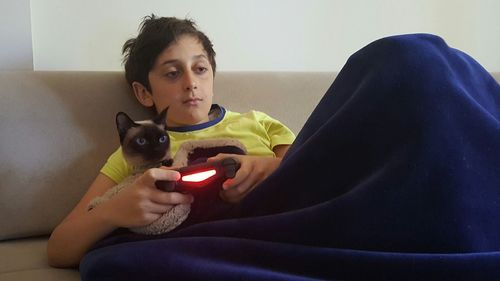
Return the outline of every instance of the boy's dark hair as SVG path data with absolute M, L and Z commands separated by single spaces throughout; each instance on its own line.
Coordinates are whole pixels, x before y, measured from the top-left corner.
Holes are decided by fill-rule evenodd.
M 215 54 L 212 43 L 204 33 L 198 30 L 194 21 L 186 19 L 179 19 L 172 17 L 158 17 L 153 14 L 150 16 L 146 16 L 141 23 L 138 36 L 127 40 L 123 46 L 122 52 L 125 69 L 125 76 L 130 86 L 135 81 L 139 82 L 149 91 L 151 91 L 148 75 L 153 67 L 156 60 L 159 55 L 164 49 L 168 47 L 180 37 L 184 35 L 189 35 L 198 39 L 207 53 L 209 61 L 212 67 L 214 75 L 216 69 Z

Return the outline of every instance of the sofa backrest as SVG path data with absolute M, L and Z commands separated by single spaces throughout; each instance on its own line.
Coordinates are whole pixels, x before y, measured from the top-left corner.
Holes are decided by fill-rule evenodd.
M 24 72 L 0 72 L 0 222 L 0 240 L 48 234 L 76 204 L 93 180 L 111 152 L 115 150 L 119 144 L 114 122 L 116 112 L 125 111 L 135 119 L 147 118 L 149 111 L 140 107 L 124 79 L 122 72 L 75 72 L 28 71 Z M 244 112 L 253 109 L 263 111 L 283 122 L 297 133 L 335 77 L 334 73 L 241 72 L 221 72 L 216 75 L 214 101 L 233 111 Z

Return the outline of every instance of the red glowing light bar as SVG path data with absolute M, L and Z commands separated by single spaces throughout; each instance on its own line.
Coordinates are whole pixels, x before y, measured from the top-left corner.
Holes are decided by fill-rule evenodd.
M 157 187 L 161 190 L 169 192 L 197 192 L 197 190 L 202 190 L 212 187 L 214 182 L 218 181 L 222 182 L 229 178 L 234 178 L 236 173 L 240 167 L 240 163 L 232 158 L 225 158 L 225 159 L 187 166 L 176 169 L 181 175 L 181 179 L 178 181 L 168 181 L 160 180 L 155 183 Z
M 188 175 L 182 176 L 181 180 L 185 182 L 192 182 L 194 183 L 201 182 L 210 178 L 216 174 L 216 170 L 215 169 L 211 169 L 209 170 L 193 173 Z

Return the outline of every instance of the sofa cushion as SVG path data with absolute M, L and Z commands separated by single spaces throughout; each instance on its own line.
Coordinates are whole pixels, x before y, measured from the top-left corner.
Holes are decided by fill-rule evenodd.
M 75 204 L 96 175 L 106 156 L 118 144 L 114 130 L 114 114 L 118 108 L 131 111 L 134 106 L 132 96 L 127 95 L 128 87 L 119 73 L 38 72 L 1 73 L 0 80 L 2 101 L 0 105 L 0 128 L 2 135 L 0 150 L 0 169 L 2 179 L 0 193 L 0 217 L 2 224 L 0 231 L 0 240 L 50 233 L 53 228 Z
M 0 273 L 0 280 L 5 281 L 30 281 L 34 280 L 43 281 L 43 280 L 50 281 L 56 280 L 73 281 L 81 280 L 79 272 L 76 270 L 64 269 L 44 268 L 46 269 L 26 270 L 7 273 Z
M 80 280 L 78 271 L 71 269 L 57 269 L 49 267 L 47 260 L 46 250 L 47 242 L 47 237 L 39 237 L 41 238 L 22 239 L 0 242 L 0 280 L 5 281 L 10 280 L 14 281 L 31 280 Z

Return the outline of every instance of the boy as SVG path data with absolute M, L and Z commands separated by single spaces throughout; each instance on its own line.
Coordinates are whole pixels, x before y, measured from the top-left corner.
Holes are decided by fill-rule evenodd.
M 216 66 L 214 49 L 209 39 L 197 29 L 192 21 L 173 18 L 158 18 L 153 15 L 144 19 L 138 37 L 128 40 L 123 47 L 126 78 L 132 87 L 136 97 L 143 106 L 152 107 L 158 112 L 169 107 L 167 121 L 173 155 L 182 141 L 195 139 L 236 138 L 246 146 L 248 155 L 232 155 L 242 164 L 235 178 L 224 183 L 221 197 L 228 202 L 238 202 L 243 198 L 275 170 L 294 139 L 293 133 L 279 122 L 260 112 L 253 112 L 242 114 L 227 111 L 221 106 L 212 104 L 214 75 Z M 187 204 L 193 201 L 192 196 L 173 192 L 169 193 L 155 189 L 155 181 L 160 180 L 174 181 L 179 179 L 179 173 L 165 168 L 156 168 L 148 170 L 128 188 L 110 200 L 87 212 L 86 207 L 93 198 L 100 195 L 118 183 L 130 173 L 130 169 L 124 160 L 120 148 L 110 158 L 84 196 L 74 209 L 53 232 L 48 244 L 49 263 L 53 266 L 64 267 L 77 265 L 82 257 L 93 244 L 119 227 L 136 227 L 148 225 L 177 204 Z M 219 159 L 228 155 L 218 155 L 213 159 Z

